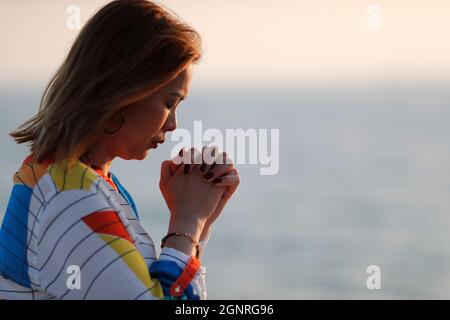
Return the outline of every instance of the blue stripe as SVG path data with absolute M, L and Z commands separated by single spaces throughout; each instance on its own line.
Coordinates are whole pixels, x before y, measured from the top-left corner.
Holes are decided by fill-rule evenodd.
M 163 260 L 159 260 L 152 263 L 149 271 L 152 279 L 157 279 L 160 283 L 163 290 L 164 298 L 171 298 L 170 292 L 170 288 L 174 282 L 178 279 L 183 271 L 174 261 Z M 200 300 L 200 296 L 195 292 L 191 281 L 184 291 L 183 295 L 176 299 Z
M 133 199 L 127 190 L 123 186 L 120 182 L 118 178 L 111 172 L 111 178 L 112 180 L 116 185 L 118 189 L 121 194 L 127 201 L 130 205 L 134 212 L 137 219 L 139 220 L 139 216 L 137 208 L 133 200 Z
M 31 282 L 28 274 L 27 255 L 27 245 L 28 230 L 26 226 L 28 225 L 29 206 L 33 190 L 29 187 L 21 184 L 15 184 L 12 189 L 7 209 L 5 213 L 0 231 L 0 273 L 3 277 L 11 280 L 25 287 L 31 287 Z M 21 199 L 19 202 L 14 199 Z M 14 251 L 14 256 L 10 253 Z

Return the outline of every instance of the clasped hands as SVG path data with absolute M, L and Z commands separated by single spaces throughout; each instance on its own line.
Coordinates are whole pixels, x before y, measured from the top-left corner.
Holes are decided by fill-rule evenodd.
M 204 240 L 208 234 L 212 224 L 217 220 L 226 204 L 237 188 L 240 182 L 240 175 L 232 161 L 225 152 L 219 152 L 217 146 L 206 146 L 200 151 L 194 147 L 188 150 L 181 149 L 177 157 L 170 160 L 163 161 L 161 165 L 161 176 L 159 186 L 170 212 L 170 226 L 174 226 L 174 229 L 184 229 L 192 232 L 194 237 L 198 237 L 199 241 Z

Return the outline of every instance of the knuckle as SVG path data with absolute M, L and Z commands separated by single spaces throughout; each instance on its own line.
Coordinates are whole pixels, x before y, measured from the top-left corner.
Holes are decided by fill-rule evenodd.
M 229 165 L 234 165 L 233 161 L 229 155 L 225 152 L 224 153 L 224 162 Z
M 224 164 L 224 160 L 225 160 L 223 156 L 223 153 L 218 153 L 215 158 L 215 162 L 218 164 Z
M 161 164 L 161 169 L 163 169 L 168 166 L 170 165 L 169 160 L 164 160 Z

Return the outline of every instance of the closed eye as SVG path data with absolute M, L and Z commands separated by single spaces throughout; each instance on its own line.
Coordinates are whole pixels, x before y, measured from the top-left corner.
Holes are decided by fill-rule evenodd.
M 181 99 L 179 100 L 174 104 L 166 104 L 166 107 L 169 109 L 175 108 L 177 106 L 181 103 Z

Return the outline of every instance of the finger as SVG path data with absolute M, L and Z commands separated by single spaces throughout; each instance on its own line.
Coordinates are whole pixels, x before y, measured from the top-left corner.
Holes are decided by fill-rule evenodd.
M 192 153 L 191 149 L 188 150 L 184 152 L 182 157 L 183 157 L 182 171 L 185 174 L 189 174 L 191 166 L 192 160 Z
M 174 175 L 175 176 L 185 175 L 184 174 L 184 170 L 185 164 L 183 163 L 180 165 L 179 165 Z
M 184 165 L 183 170 L 184 174 L 191 174 L 194 166 L 194 160 L 196 156 L 200 153 L 199 150 L 193 147 L 191 147 L 186 153 L 183 158 Z
M 184 152 L 184 148 L 182 148 L 176 157 L 172 158 L 170 161 L 170 169 L 172 176 L 182 164 L 183 157 L 182 157 Z
M 189 164 L 186 164 L 185 162 L 185 158 L 187 153 L 188 152 L 183 149 L 183 152 L 181 156 L 182 160 L 180 164 L 180 166 L 179 164 L 175 173 L 176 176 L 184 175 L 185 174 L 184 172 L 187 165 L 189 169 Z
M 237 168 L 234 167 L 231 171 L 213 180 L 214 185 L 218 185 L 223 182 L 224 183 L 230 186 L 233 186 L 240 183 L 240 174 Z
M 202 154 L 203 162 L 199 169 L 201 173 L 205 173 L 211 166 L 215 166 L 214 162 L 217 154 L 219 153 L 219 149 L 216 146 L 212 145 L 210 146 L 206 146 L 203 150 Z
M 226 176 L 217 178 L 212 181 L 216 186 L 235 186 L 239 184 L 240 182 L 240 177 L 237 175 L 228 175 Z
M 226 173 L 219 176 L 220 177 L 224 177 L 230 175 L 235 175 L 240 176 L 240 174 L 237 168 L 235 167 L 233 167 L 230 171 Z
M 238 187 L 239 185 L 239 179 L 236 180 L 238 181 L 234 181 L 232 185 L 224 186 L 225 188 L 225 190 L 222 195 L 222 200 L 226 200 L 230 199 Z M 216 186 L 220 187 L 220 185 L 216 184 L 213 185 Z
M 208 150 L 209 153 L 205 155 L 205 164 L 204 168 L 200 170 L 201 172 L 202 170 L 203 174 L 207 174 L 210 171 L 216 167 L 219 162 L 223 162 L 223 160 L 219 160 L 223 153 L 221 153 L 219 149 L 215 146 L 212 146 L 210 150 Z
M 214 179 L 227 174 L 233 170 L 234 169 L 234 165 L 231 160 L 228 156 L 226 152 L 223 152 L 218 155 L 216 159 L 216 165 L 214 166 L 209 167 L 204 176 L 205 181 L 213 181 Z
M 161 163 L 161 169 L 160 182 L 160 186 L 165 184 L 172 176 L 170 169 L 170 160 L 166 160 Z
M 199 169 L 203 163 L 203 153 L 206 147 L 207 146 L 204 146 L 201 152 L 196 149 L 196 152 L 195 152 L 193 165 L 192 172 L 199 172 Z
M 177 165 L 171 161 L 170 161 L 169 165 L 169 169 L 171 174 L 174 175 L 180 165 Z

